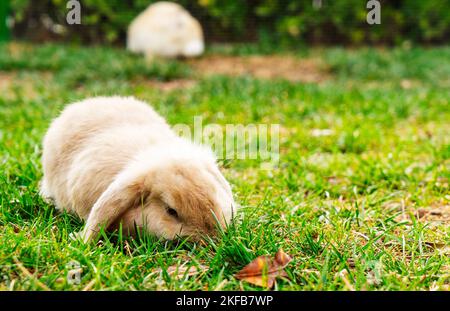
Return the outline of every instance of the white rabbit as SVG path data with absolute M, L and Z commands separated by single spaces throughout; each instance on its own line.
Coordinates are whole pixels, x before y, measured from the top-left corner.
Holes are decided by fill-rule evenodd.
M 201 55 L 204 50 L 204 45 L 203 32 L 200 23 L 193 17 L 182 7 L 175 3 L 162 1 L 152 4 L 143 12 L 135 18 L 129 26 L 127 38 L 127 47 L 130 51 L 144 54 L 148 57 L 158 56 L 171 58 L 180 56 L 193 57 Z
M 109 230 L 117 228 L 121 222 L 125 234 L 135 234 L 135 228 L 142 228 L 157 236 L 171 240 L 177 236 L 191 236 L 195 239 L 204 234 L 215 234 L 218 224 L 225 228 L 235 211 L 235 207 L 230 186 L 219 170 L 211 150 L 176 136 L 164 119 L 160 116 L 148 105 L 131 97 L 97 97 L 74 103 L 66 107 L 59 117 L 54 120 L 44 138 L 42 159 L 44 174 L 41 184 L 41 195 L 45 198 L 53 201 L 58 209 L 73 212 L 87 221 L 81 236 L 87 241 L 95 237 L 101 226 Z

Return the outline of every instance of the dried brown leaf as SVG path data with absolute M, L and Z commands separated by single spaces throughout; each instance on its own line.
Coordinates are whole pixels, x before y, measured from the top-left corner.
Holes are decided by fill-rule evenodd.
M 277 277 L 287 277 L 287 274 L 284 270 L 287 265 L 291 262 L 292 258 L 281 249 L 279 249 L 273 258 L 266 255 L 258 257 L 251 262 L 242 269 L 237 273 L 235 274 L 235 278 L 242 280 L 255 285 L 263 287 L 272 288 L 274 284 Z

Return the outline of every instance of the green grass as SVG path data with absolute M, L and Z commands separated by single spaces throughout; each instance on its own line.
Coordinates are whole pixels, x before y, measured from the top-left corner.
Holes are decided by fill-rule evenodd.
M 187 64 L 178 61 L 147 63 L 118 49 L 65 47 L 57 45 L 2 44 L 0 51 L 0 289 L 39 290 L 45 287 L 58 290 L 76 290 L 88 287 L 95 290 L 169 289 L 173 290 L 260 289 L 233 279 L 233 274 L 257 256 L 274 253 L 281 247 L 294 258 L 287 268 L 289 279 L 277 281 L 277 290 L 448 290 L 450 282 L 449 176 L 450 86 L 450 48 L 402 48 L 378 50 L 368 49 L 351 50 L 335 49 L 304 50 L 300 57 L 320 57 L 329 71 L 331 78 L 319 84 L 306 84 L 277 80 L 260 80 L 249 77 L 198 77 Z M 102 245 L 84 245 L 69 238 L 69 234 L 82 229 L 83 223 L 73 215 L 57 213 L 52 206 L 46 205 L 38 195 L 38 183 L 42 175 L 40 162 L 41 148 L 40 142 L 50 122 L 67 103 L 90 96 L 111 94 L 132 95 L 149 102 L 172 123 L 193 123 L 193 116 L 202 115 L 205 123 L 281 123 L 281 155 L 279 167 L 269 171 L 261 169 L 258 160 L 234 160 L 224 163 L 224 173 L 233 185 L 236 200 L 243 206 L 238 219 L 221 238 L 198 244 L 186 241 L 166 242 L 147 235 L 135 240 L 104 236 Z M 164 92 L 144 82 L 150 79 L 166 81 L 179 78 L 197 79 L 198 83 L 192 88 Z M 165 272 L 169 266 L 184 265 L 206 265 L 209 269 L 195 276 L 176 278 Z M 77 260 L 83 267 L 81 285 L 72 285 L 67 282 L 68 262 Z M 418 210 L 439 210 L 442 215 L 417 217 Z M 331 129 L 331 136 L 317 136 L 312 134 L 314 129 Z M 214 52 L 241 54 L 237 51 L 218 49 Z M 243 54 L 253 53 L 253 49 L 245 49 Z

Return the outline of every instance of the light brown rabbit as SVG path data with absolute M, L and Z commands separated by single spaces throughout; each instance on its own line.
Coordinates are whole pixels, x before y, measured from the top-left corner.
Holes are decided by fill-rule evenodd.
M 235 211 L 235 207 L 230 186 L 219 170 L 211 150 L 176 136 L 164 119 L 160 116 L 148 105 L 131 97 L 97 97 L 72 104 L 66 107 L 59 117 L 54 120 L 44 138 L 42 159 L 44 174 L 41 184 L 41 195 L 48 200 L 52 200 L 58 209 L 75 213 L 87 221 L 81 237 L 86 241 L 95 238 L 100 228 L 113 229 L 118 227 L 121 222 L 125 234 L 135 234 L 135 228 L 143 228 L 149 232 L 163 238 L 172 239 L 178 236 L 190 236 L 197 238 L 204 234 L 215 234 L 218 225 L 226 227 Z

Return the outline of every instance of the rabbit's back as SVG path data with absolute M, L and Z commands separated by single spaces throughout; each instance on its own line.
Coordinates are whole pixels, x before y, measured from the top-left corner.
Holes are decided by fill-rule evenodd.
M 43 162 L 44 176 L 42 186 L 42 191 L 45 196 L 50 197 L 54 200 L 58 208 L 71 210 L 84 218 L 88 215 L 90 208 L 100 195 L 135 154 L 149 145 L 159 141 L 170 140 L 174 135 L 167 123 L 148 105 L 133 98 L 111 97 L 105 98 L 99 97 L 72 104 L 65 108 L 59 117 L 53 121 L 44 139 L 43 146 Z

